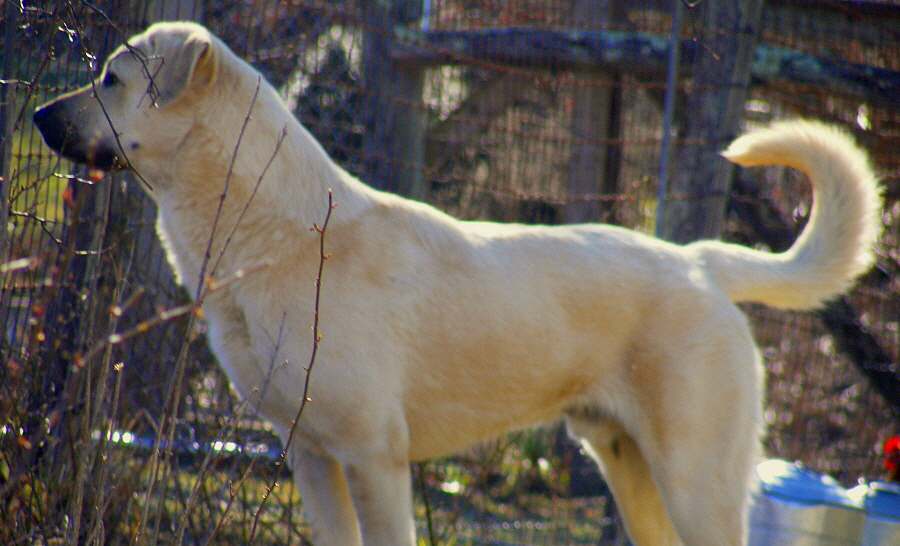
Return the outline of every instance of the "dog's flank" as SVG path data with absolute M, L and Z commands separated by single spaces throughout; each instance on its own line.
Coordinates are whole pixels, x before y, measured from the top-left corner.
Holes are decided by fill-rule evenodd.
M 871 263 L 878 230 L 879 194 L 867 157 L 843 132 L 811 121 L 782 122 L 741 137 L 724 153 L 742 165 L 775 163 L 803 169 L 814 183 L 814 214 L 796 243 L 784 254 L 771 254 L 711 240 L 680 247 L 622 228 L 601 225 L 531 226 L 459 221 L 428 206 L 371 189 L 339 168 L 283 105 L 276 91 L 250 66 L 199 25 L 167 22 L 150 27 L 112 55 L 97 83 L 43 106 L 34 118 L 50 146 L 73 160 L 136 170 L 149 180 L 159 212 L 158 228 L 182 282 L 195 288 L 209 252 L 217 276 L 266 262 L 267 268 L 208 295 L 204 302 L 211 345 L 236 388 L 247 397 L 267 378 L 268 362 L 282 362 L 260 401 L 261 411 L 285 439 L 300 405 L 310 351 L 309 310 L 314 308 L 318 240 L 310 228 L 323 221 L 329 188 L 337 205 L 329 224 L 329 265 L 321 296 L 322 339 L 305 411 L 291 443 L 289 457 L 317 545 L 414 545 L 409 462 L 441 455 L 509 430 L 563 418 L 599 462 L 635 544 L 739 545 L 744 539 L 749 476 L 758 456 L 761 427 L 761 361 L 745 317 L 732 302 L 750 300 L 788 308 L 806 308 L 844 290 Z M 148 71 L 149 60 L 165 61 Z

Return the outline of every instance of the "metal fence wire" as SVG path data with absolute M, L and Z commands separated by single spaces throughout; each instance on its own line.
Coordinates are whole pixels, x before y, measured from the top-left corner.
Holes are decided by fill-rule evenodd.
M 29 119 L 38 104 L 89 82 L 110 50 L 154 21 L 180 19 L 202 22 L 278 87 L 295 114 L 341 166 L 373 186 L 425 201 L 460 218 L 535 223 L 609 222 L 681 241 L 711 236 L 778 251 L 789 245 L 808 215 L 809 188 L 794 172 L 777 167 L 751 174 L 723 168 L 716 155 L 741 129 L 792 115 L 832 121 L 849 128 L 871 153 L 885 189 L 884 229 L 877 266 L 849 295 L 820 312 L 783 312 L 746 304 L 767 367 L 766 455 L 801 461 L 848 484 L 881 474 L 880 444 L 900 427 L 900 376 L 898 372 L 900 297 L 900 6 L 891 0 L 753 0 L 727 18 L 726 0 L 513 0 L 338 1 L 264 0 L 46 0 L 3 3 L 0 60 L 0 218 L 0 324 L 0 542 L 8 544 L 260 541 L 303 544 L 309 540 L 296 495 L 286 482 L 261 517 L 266 477 L 281 472 L 269 461 L 221 446 L 278 445 L 273 433 L 236 399 L 204 345 L 202 318 L 189 310 L 155 234 L 155 208 L 130 174 L 99 177 L 56 156 L 44 144 Z M 600 478 L 556 429 L 521 434 L 419 467 L 419 519 L 424 534 L 426 497 L 433 539 L 455 537 L 458 544 L 619 544 L 625 541 Z M 674 43 L 680 56 L 670 71 Z

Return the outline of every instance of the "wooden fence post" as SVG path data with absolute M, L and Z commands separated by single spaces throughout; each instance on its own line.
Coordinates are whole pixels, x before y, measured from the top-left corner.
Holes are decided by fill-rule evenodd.
M 564 219 L 565 223 L 578 223 L 602 221 L 616 223 L 609 217 L 613 211 L 611 203 L 593 199 L 597 194 L 610 195 L 617 193 L 619 160 L 618 148 L 609 141 L 618 137 L 621 131 L 621 90 L 617 85 L 620 76 L 614 71 L 605 70 L 586 74 L 580 71 L 575 72 L 576 87 L 573 91 L 573 106 L 571 126 L 573 141 L 569 172 L 568 201 L 565 206 Z M 622 4 L 592 0 L 577 0 L 574 9 L 575 17 L 580 22 L 597 24 L 605 22 L 620 23 L 625 20 Z
M 9 215 L 9 209 L 11 161 L 11 138 L 14 128 L 13 118 L 16 114 L 15 107 L 15 88 L 11 56 L 15 54 L 10 46 L 0 53 L 0 223 L 0 265 L 10 258 L 8 254 L 9 246 L 9 236 L 7 228 Z M 5 43 L 10 44 L 14 43 L 15 24 L 17 20 L 15 5 L 8 3 L 4 14 L 5 22 L 2 29 Z M 3 308 L 7 308 L 8 303 L 4 302 Z
M 422 169 L 424 154 L 424 112 L 421 106 L 423 83 L 423 71 L 420 67 L 400 64 L 391 59 L 390 51 L 397 29 L 421 18 L 421 2 L 410 0 L 363 0 L 362 5 L 365 21 L 365 34 L 363 50 L 363 84 L 366 95 L 364 115 L 365 136 L 363 147 L 365 170 L 363 178 L 371 186 L 422 201 L 428 195 Z
M 734 166 L 718 154 L 737 135 L 748 89 L 755 44 L 758 35 L 763 4 L 762 0 L 708 0 L 696 6 L 702 27 L 692 73 L 692 82 L 688 94 L 684 142 L 674 166 L 677 170 L 670 173 L 669 197 L 657 231 L 662 238 L 680 243 L 701 239 L 717 238 L 722 230 Z

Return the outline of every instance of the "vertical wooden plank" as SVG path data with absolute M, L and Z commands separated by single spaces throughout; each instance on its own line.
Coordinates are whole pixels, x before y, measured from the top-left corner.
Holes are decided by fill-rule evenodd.
M 154 11 L 150 12 L 151 21 L 193 20 L 191 21 L 203 22 L 203 16 L 204 3 L 199 0 L 149 0 L 152 6 Z M 252 7 L 255 9 L 264 8 L 258 3 Z
M 362 7 L 365 19 L 365 34 L 363 50 L 363 85 L 367 96 L 363 118 L 366 131 L 363 147 L 365 170 L 364 180 L 372 186 L 422 201 L 428 195 L 422 169 L 424 155 L 424 112 L 421 106 L 423 83 L 423 70 L 415 66 L 404 65 L 391 61 L 389 51 L 395 28 L 419 19 L 421 4 L 410 0 L 363 0 Z
M 617 147 L 607 143 L 620 135 L 621 125 L 619 89 L 616 85 L 619 78 L 616 73 L 608 71 L 581 74 L 576 72 L 571 127 L 573 141 L 569 170 L 568 201 L 565 206 L 564 219 L 565 223 L 580 223 L 602 221 L 611 221 L 612 203 L 595 200 L 596 194 L 611 195 L 618 191 L 618 160 Z M 576 21 L 593 26 L 600 26 L 607 21 L 620 22 L 625 19 L 618 4 L 610 5 L 607 1 L 577 0 L 574 9 Z
M 14 103 L 15 89 L 13 81 L 13 48 L 5 48 L 0 54 L 0 223 L 0 265 L 8 260 L 9 240 L 8 227 L 10 188 L 11 137 L 14 127 L 12 120 L 15 112 Z M 16 8 L 12 3 L 8 3 L 5 10 L 4 42 L 8 44 L 16 43 L 14 37 L 16 17 Z M 3 295 L 8 291 L 0 290 Z M 8 309 L 7 304 L 2 307 Z
M 0 266 L 17 258 L 11 254 L 10 207 L 10 191 L 12 167 L 11 141 L 14 127 L 12 120 L 15 110 L 14 106 L 16 90 L 13 80 L 13 48 L 5 47 L 0 52 Z M 15 316 L 12 303 L 13 293 L 13 278 L 12 273 L 0 273 L 0 323 L 6 324 L 3 334 L 5 338 L 9 337 L 6 330 L 13 328 L 11 319 Z M 3 26 L 4 44 L 15 44 L 16 7 L 8 2 L 4 11 L 5 22 Z M 5 349 L 10 346 L 4 340 L 0 344 Z
M 594 84 L 587 84 L 588 76 L 583 76 L 576 79 L 576 86 L 573 92 L 573 107 L 571 127 L 573 141 L 570 163 L 568 194 L 569 200 L 566 204 L 564 217 L 566 223 L 582 223 L 600 220 L 604 209 L 608 209 L 605 204 L 593 198 L 598 193 L 611 193 L 615 191 L 615 180 L 609 180 L 606 167 L 609 158 L 608 147 L 604 142 L 611 130 L 611 117 L 614 98 L 614 74 L 604 72 L 592 79 Z
M 763 0 L 707 0 L 693 8 L 697 12 L 687 16 L 702 22 L 699 46 L 692 72 L 692 83 L 687 102 L 685 142 L 670 174 L 669 197 L 657 231 L 662 238 L 680 243 L 719 237 L 724 225 L 724 214 L 734 166 L 718 154 L 737 135 L 746 99 L 755 44 L 758 37 Z

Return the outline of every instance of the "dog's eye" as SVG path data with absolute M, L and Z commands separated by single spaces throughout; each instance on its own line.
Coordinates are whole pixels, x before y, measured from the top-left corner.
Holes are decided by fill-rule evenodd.
M 119 83 L 119 79 L 115 73 L 110 72 L 106 72 L 103 78 L 102 83 L 102 87 L 111 87 Z

